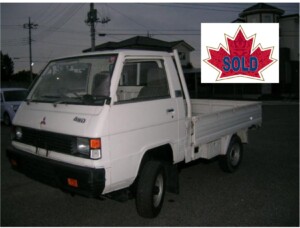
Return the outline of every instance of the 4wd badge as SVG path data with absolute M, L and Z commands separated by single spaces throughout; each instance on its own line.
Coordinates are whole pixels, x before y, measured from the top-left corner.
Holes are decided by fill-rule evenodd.
M 86 121 L 86 119 L 85 118 L 81 118 L 76 116 L 73 120 L 74 121 L 80 123 L 85 123 Z

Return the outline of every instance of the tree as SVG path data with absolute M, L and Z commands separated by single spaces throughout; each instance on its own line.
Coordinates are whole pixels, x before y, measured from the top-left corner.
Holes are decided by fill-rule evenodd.
M 23 70 L 18 72 L 12 76 L 12 80 L 18 82 L 25 82 L 29 83 L 31 82 L 30 79 L 30 71 L 26 70 L 28 71 Z M 37 74 L 33 73 L 33 79 L 37 77 Z
M 11 76 L 13 75 L 14 71 L 14 63 L 11 58 L 10 58 L 8 54 L 2 54 L 2 51 L 0 51 L 1 55 L 1 81 L 7 81 L 11 80 Z

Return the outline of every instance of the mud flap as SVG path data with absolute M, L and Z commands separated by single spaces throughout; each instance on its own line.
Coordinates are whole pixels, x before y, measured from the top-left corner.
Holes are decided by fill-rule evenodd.
M 177 165 L 174 165 L 168 162 L 166 162 L 165 164 L 164 162 L 165 171 L 166 169 L 167 183 L 166 190 L 171 193 L 178 194 L 179 194 L 179 177 Z

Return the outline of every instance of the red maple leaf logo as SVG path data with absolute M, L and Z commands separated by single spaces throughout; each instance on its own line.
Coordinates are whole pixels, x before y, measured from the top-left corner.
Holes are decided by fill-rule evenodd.
M 262 48 L 261 44 L 257 45 L 254 49 L 255 38 L 255 34 L 247 38 L 241 26 L 239 26 L 238 30 L 233 38 L 225 34 L 225 38 L 228 48 L 225 48 L 221 43 L 217 49 L 207 47 L 209 58 L 204 61 L 214 68 L 219 71 L 218 80 L 226 79 L 236 77 L 245 77 L 259 80 L 263 80 L 262 71 L 278 60 L 272 58 L 273 48 L 275 47 Z

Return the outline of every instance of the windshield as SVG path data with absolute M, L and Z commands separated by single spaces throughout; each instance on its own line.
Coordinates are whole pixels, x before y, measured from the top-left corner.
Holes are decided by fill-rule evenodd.
M 7 91 L 3 92 L 4 97 L 5 101 L 10 102 L 17 101 L 21 101 L 25 100 L 25 99 L 27 95 L 27 90 L 17 90 L 13 91 Z
M 48 65 L 40 76 L 35 85 L 28 100 L 31 101 L 52 103 L 57 104 L 61 103 L 72 104 L 103 105 L 105 100 L 109 99 L 110 93 L 110 87 L 111 77 L 117 56 L 115 55 L 103 55 L 101 56 L 94 56 L 70 58 L 54 61 Z

